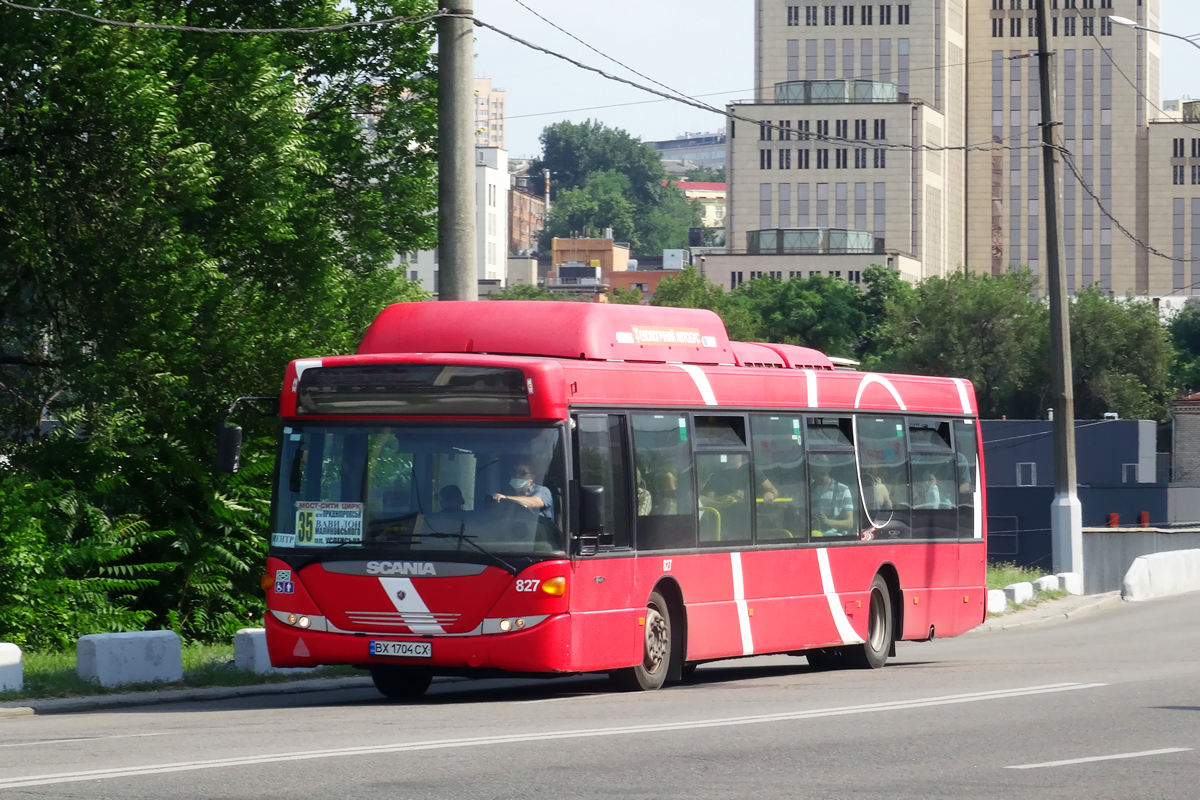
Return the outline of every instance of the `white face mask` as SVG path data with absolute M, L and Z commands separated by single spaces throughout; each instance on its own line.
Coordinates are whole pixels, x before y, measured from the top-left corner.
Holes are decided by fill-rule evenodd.
M 515 490 L 522 490 L 526 488 L 529 479 L 521 478 L 511 478 L 510 483 L 511 487 Z

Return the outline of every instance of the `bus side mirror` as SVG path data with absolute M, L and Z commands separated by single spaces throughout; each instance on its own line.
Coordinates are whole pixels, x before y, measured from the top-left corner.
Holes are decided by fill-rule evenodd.
M 242 431 L 240 426 L 223 425 L 219 432 L 217 451 L 217 465 L 219 470 L 226 473 L 233 474 L 237 472 L 240 466 Z
M 603 533 L 604 527 L 604 487 L 599 485 L 582 485 L 580 489 L 580 535 L 591 538 L 597 537 Z

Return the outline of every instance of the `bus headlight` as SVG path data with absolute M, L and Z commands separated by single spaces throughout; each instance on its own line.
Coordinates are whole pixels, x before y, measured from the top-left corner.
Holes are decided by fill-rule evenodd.
M 562 576 L 552 578 L 542 581 L 540 588 L 543 593 L 552 596 L 561 596 L 565 594 L 566 584 L 566 578 Z

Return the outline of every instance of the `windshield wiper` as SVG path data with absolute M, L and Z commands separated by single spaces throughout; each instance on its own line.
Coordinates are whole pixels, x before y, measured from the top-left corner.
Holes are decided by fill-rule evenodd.
M 465 543 L 492 560 L 514 575 L 520 571 L 498 555 L 488 550 L 474 541 L 475 537 L 465 534 L 465 522 L 461 522 L 459 533 L 430 532 L 418 535 L 422 537 L 427 536 L 438 539 L 453 539 L 458 541 L 461 551 L 461 545 Z

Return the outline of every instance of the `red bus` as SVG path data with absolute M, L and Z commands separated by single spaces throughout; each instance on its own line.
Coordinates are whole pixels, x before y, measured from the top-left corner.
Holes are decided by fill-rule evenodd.
M 816 668 L 883 666 L 898 639 L 923 641 L 965 632 L 985 618 L 983 468 L 973 388 L 964 380 L 837 370 L 823 353 L 796 346 L 731 342 L 719 317 L 705 310 L 552 302 L 402 303 L 385 309 L 368 330 L 356 355 L 297 360 L 287 367 L 280 402 L 281 423 L 267 569 L 267 638 L 271 661 L 280 668 L 343 664 L 367 668 L 384 696 L 418 696 L 436 675 L 554 675 L 607 672 L 625 689 L 651 689 L 685 677 L 701 662 L 769 653 L 804 655 Z

